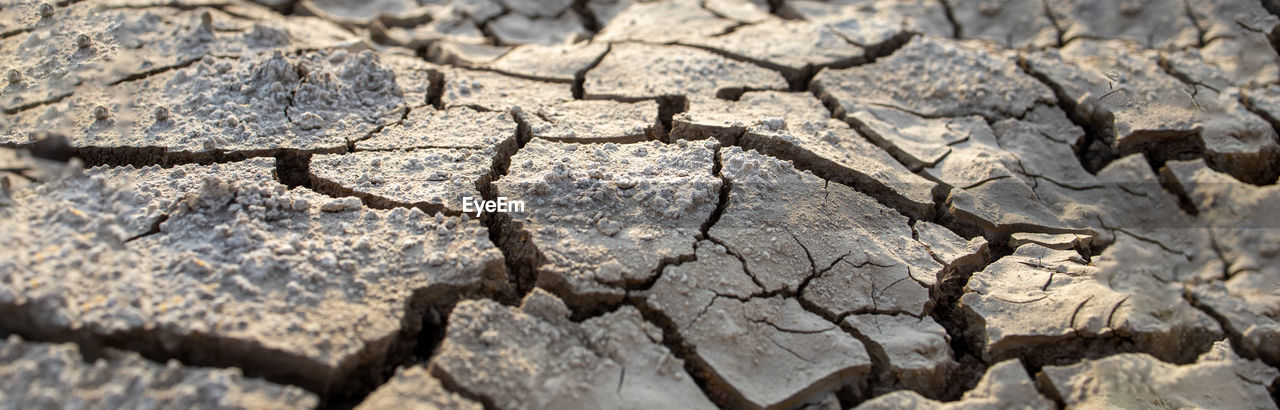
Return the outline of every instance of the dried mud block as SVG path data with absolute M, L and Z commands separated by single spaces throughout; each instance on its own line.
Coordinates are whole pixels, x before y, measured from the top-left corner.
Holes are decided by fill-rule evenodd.
M 695 98 L 690 101 L 688 110 L 673 115 L 672 122 L 671 139 L 701 140 L 707 138 L 715 138 L 723 145 L 736 145 L 748 128 L 768 122 L 780 129 L 788 124 L 802 124 L 809 123 L 825 125 L 830 115 L 821 102 L 807 93 L 768 91 L 753 91 L 744 93 L 736 100 L 729 100 L 709 98 Z
M 630 103 L 590 100 L 574 100 L 550 106 L 540 107 L 532 116 L 526 115 L 531 136 L 552 141 L 589 143 L 598 142 L 630 143 L 657 139 L 663 132 L 662 126 L 658 120 L 659 104 L 653 101 L 642 101 Z
M 462 10 L 469 8 L 486 8 L 490 5 L 498 7 L 497 12 L 501 12 L 500 6 L 495 5 L 493 0 L 480 0 L 467 2 L 454 2 L 449 5 L 431 4 L 425 5 L 426 23 L 403 25 L 394 25 L 374 24 L 369 27 L 370 36 L 380 42 L 416 50 L 427 48 L 432 51 L 428 54 L 432 61 L 443 64 L 451 64 L 450 55 L 457 53 L 468 56 L 474 51 L 489 49 L 506 49 L 502 47 L 489 46 L 489 42 L 476 20 Z M 489 10 L 477 10 L 485 13 Z
M 570 84 L 537 81 L 522 79 L 491 72 L 459 69 L 445 69 L 444 74 L 445 83 L 442 96 L 442 102 L 445 107 L 465 106 L 488 111 L 508 111 L 518 106 L 527 111 L 532 111 L 537 108 L 574 100 Z
M 960 27 L 960 35 L 966 38 L 977 38 L 989 40 L 1014 49 L 1028 46 L 1038 48 L 1058 46 L 1058 31 L 1049 16 L 1047 6 L 1043 0 L 962 0 L 949 3 L 956 22 Z
M 1151 406 L 1155 405 L 1176 408 L 1275 408 L 1269 390 L 1280 374 L 1277 370 L 1257 361 L 1246 360 L 1237 355 L 1226 341 L 1215 343 L 1212 350 L 1203 355 L 1194 363 L 1179 366 L 1163 362 L 1147 354 L 1122 354 L 1096 360 L 1089 360 L 1070 366 L 1047 366 L 1037 376 L 1038 384 L 1057 401 L 1071 407 L 1090 408 Z
M 239 369 L 215 369 L 185 366 L 173 360 L 165 364 L 151 362 L 132 352 L 107 351 L 106 356 L 87 363 L 76 344 L 50 344 L 24 341 L 16 335 L 0 343 L 0 378 L 5 384 L 4 403 L 17 408 L 152 408 L 157 407 L 180 408 L 209 407 L 224 408 L 309 409 L 319 405 L 319 399 L 315 395 L 294 386 L 283 386 L 256 379 L 244 377 Z
M 918 176 L 900 165 L 886 153 L 871 144 L 843 123 L 831 119 L 828 112 L 815 97 L 806 93 L 764 91 L 744 93 L 737 101 L 702 99 L 691 101 L 689 111 L 674 115 L 671 139 L 699 139 L 712 137 L 727 145 L 739 145 L 781 158 L 789 159 L 827 179 L 855 187 L 902 212 L 917 217 L 928 217 L 934 213 L 932 190 L 936 184 Z
M 1197 100 L 1202 110 L 1202 129 L 1200 137 L 1205 147 L 1204 158 L 1213 169 L 1227 173 L 1242 181 L 1257 185 L 1273 184 L 1280 176 L 1280 139 L 1273 124 L 1249 111 L 1242 102 L 1240 90 L 1232 88 L 1217 94 L 1210 91 L 1198 93 Z
M 97 177 L 110 181 L 129 193 L 141 206 L 120 214 L 114 218 L 132 239 L 158 229 L 158 224 L 166 218 L 174 206 L 186 200 L 187 193 L 197 191 L 204 186 L 206 179 L 218 179 L 263 185 L 275 184 L 276 160 L 268 158 L 255 158 L 239 162 L 204 165 L 181 165 L 169 168 L 163 168 L 155 165 L 142 167 L 127 166 L 117 167 L 99 166 L 85 171 L 86 176 Z
M 694 356 L 690 358 L 706 374 L 713 389 L 724 394 L 719 400 L 731 406 L 746 408 L 785 408 L 794 407 L 846 385 L 864 380 L 871 369 L 871 360 L 861 343 L 834 324 L 806 310 L 794 299 L 779 297 L 753 298 L 763 291 L 744 270 L 741 262 L 724 247 L 713 242 L 703 241 L 698 243 L 696 260 L 667 267 L 652 288 L 640 294 L 646 308 L 655 311 L 668 321 Z
M 1036 244 L 1050 249 L 1061 250 L 1075 250 L 1088 249 L 1091 240 L 1089 236 L 1076 234 L 1057 234 L 1035 233 L 1020 233 L 1011 234 L 1008 246 L 1015 248 L 1029 244 Z
M 319 394 L 344 393 L 410 352 L 422 324 L 464 294 L 507 286 L 502 257 L 478 222 L 402 209 L 379 211 L 363 209 L 358 198 L 325 198 L 304 189 L 289 190 L 272 181 L 234 179 L 234 174 L 187 172 L 201 182 L 177 181 L 175 187 L 198 186 L 177 194 L 177 200 L 162 209 L 167 216 L 155 231 L 141 236 L 128 235 L 132 217 L 169 194 L 149 195 L 145 184 L 130 186 L 101 175 L 65 178 L 17 194 L 15 207 L 2 208 L 8 256 L 0 259 L 0 321 L 6 329 L 45 340 L 74 340 L 82 344 L 119 347 L 194 364 L 241 367 L 248 373 L 304 387 Z M 138 172 L 156 172 L 173 179 L 178 171 L 147 168 Z
M 1169 50 L 1161 53 L 1160 62 L 1176 73 L 1183 76 L 1195 86 L 1222 91 L 1232 87 L 1262 87 L 1280 80 L 1280 68 L 1276 68 L 1280 58 L 1272 48 L 1266 36 L 1259 33 L 1247 33 L 1256 35 L 1262 38 L 1242 37 L 1225 37 L 1214 40 L 1202 47 L 1177 50 Z
M 972 270 L 984 266 L 991 256 L 987 240 L 982 237 L 977 237 L 966 240 L 945 227 L 926 221 L 916 221 L 912 226 L 916 240 L 922 243 L 935 260 L 947 268 L 959 270 Z
M 283 9 L 290 4 L 294 4 L 292 0 L 252 0 L 254 3 L 271 8 L 278 10 Z M 144 0 L 147 1 L 165 1 L 163 0 Z
M 1192 72 L 1207 63 L 1222 72 L 1217 78 L 1226 81 L 1211 81 L 1200 78 L 1196 80 L 1213 86 L 1220 90 L 1232 85 L 1239 87 L 1266 85 L 1280 80 L 1280 56 L 1270 40 L 1280 35 L 1280 18 L 1266 11 L 1262 2 L 1243 0 L 1223 0 L 1221 1 L 1187 3 L 1188 10 L 1194 20 L 1204 27 L 1201 37 L 1205 43 L 1200 47 L 1172 53 L 1174 56 L 1185 55 L 1189 59 L 1171 58 L 1170 63 L 1178 72 Z
M 533 139 L 513 157 L 508 174 L 495 182 L 496 196 L 524 202 L 526 211 L 507 214 L 515 227 L 527 233 L 527 239 L 540 253 L 539 260 L 530 261 L 537 271 L 537 286 L 553 291 L 575 307 L 591 307 L 622 300 L 625 286 L 643 283 L 653 277 L 664 262 L 675 261 L 693 254 L 694 238 L 717 206 L 721 180 L 712 174 L 716 144 L 712 141 L 669 145 L 656 142 L 624 145 L 563 143 Z
M 391 22 L 425 20 L 426 13 L 416 0 L 384 0 L 366 1 L 344 0 L 300 0 L 293 6 L 298 14 L 313 15 L 342 25 L 367 26 L 379 20 Z
M 514 46 L 504 45 L 492 45 L 485 42 L 475 43 L 458 39 L 450 39 L 446 41 L 433 41 L 426 45 L 427 51 L 426 59 L 443 65 L 464 68 L 480 68 L 498 59 L 515 48 Z
M 725 0 L 708 0 L 703 2 L 703 7 L 708 10 L 720 16 L 744 23 L 751 24 L 759 23 L 773 18 L 770 12 L 771 7 L 767 0 L 749 0 L 745 1 Z
M 999 143 L 993 131 L 981 117 L 976 116 L 950 118 L 933 122 L 932 132 L 940 131 L 938 127 L 966 136 L 963 140 L 956 141 L 947 145 L 950 149 L 944 157 L 928 168 L 923 169 L 923 173 L 951 187 L 963 189 L 973 188 L 991 181 L 1015 176 L 1019 167 L 1018 158 L 1005 150 Z
M 406 104 L 411 111 L 432 104 L 432 98 L 437 98 L 440 90 L 433 88 L 442 85 L 443 76 L 441 67 L 425 61 L 419 57 L 406 52 L 386 52 L 381 54 L 381 61 L 387 68 L 393 72 Z
M 636 309 L 629 306 L 578 323 L 569 321 L 570 311 L 560 299 L 536 288 L 525 297 L 519 308 L 505 306 L 489 300 L 470 300 L 459 303 L 450 317 L 444 341 L 433 357 L 429 367 L 433 375 L 482 400 L 488 407 L 504 409 L 529 408 L 680 408 L 711 409 L 715 408 L 685 371 L 683 363 L 661 344 L 663 335 L 660 329 L 644 320 Z
M 698 37 L 707 37 L 727 32 L 741 23 L 723 18 L 702 7 L 701 2 L 694 0 L 666 0 L 647 2 L 633 2 L 610 19 L 597 18 L 603 23 L 607 23 L 596 36 L 594 40 L 612 43 L 626 42 L 669 43 L 684 39 Z
M 841 323 L 867 345 L 874 361 L 881 364 L 880 388 L 892 389 L 898 387 L 910 389 L 919 393 L 932 396 L 944 391 L 952 381 L 949 376 L 958 366 L 949 347 L 950 339 L 944 328 L 929 317 L 918 318 L 906 315 L 855 314 L 845 318 Z
M 478 403 L 446 389 L 437 378 L 431 375 L 425 367 L 416 366 L 408 369 L 403 368 L 397 369 L 396 374 L 362 401 L 355 409 L 360 410 L 380 410 L 401 409 L 406 407 L 438 409 L 443 410 L 480 410 L 484 407 Z
M 871 64 L 843 69 L 824 69 L 814 78 L 810 86 L 829 105 L 838 106 L 837 114 L 842 117 L 867 106 L 882 106 L 898 108 L 927 117 L 953 117 L 975 115 L 993 119 L 1019 117 L 1039 103 L 1053 104 L 1057 101 L 1051 90 L 1020 70 L 1011 52 L 997 49 L 984 43 L 972 41 L 957 41 L 921 36 L 914 38 L 898 51 Z M 924 77 L 931 81 L 920 81 Z
M 0 41 L 0 60 L 10 62 L 5 72 L 14 71 L 20 75 L 12 78 L 6 74 L 0 93 L 0 108 L 10 113 L 64 99 L 84 84 L 105 86 L 186 66 L 206 56 L 240 56 L 274 49 L 321 48 L 354 42 L 356 38 L 348 34 L 334 33 L 342 29 L 323 22 L 313 22 L 298 18 L 275 16 L 264 21 L 248 21 L 217 10 L 199 8 L 190 10 L 175 8 L 104 8 L 95 2 L 58 7 L 50 17 L 42 19 L 31 31 L 21 33 Z
M 844 118 L 870 140 L 890 153 L 899 161 L 913 171 L 918 171 L 927 167 L 932 167 L 952 152 L 952 145 L 962 142 L 969 138 L 972 131 L 953 125 L 957 122 L 967 121 L 966 117 L 954 118 L 924 118 L 896 108 L 876 106 L 866 106 L 847 113 Z
M 748 408 L 785 408 L 800 404 L 815 396 L 858 381 L 870 370 L 871 361 L 862 344 L 837 326 L 802 308 L 798 300 L 776 297 L 740 301 L 732 298 L 718 298 L 709 306 L 702 320 L 697 320 L 681 333 L 687 343 L 693 346 L 697 359 L 718 376 L 718 381 L 740 401 L 730 401 Z
M 1155 242 L 1186 259 L 1200 259 L 1199 250 L 1209 247 L 1209 239 L 1196 222 L 1179 204 L 1179 199 L 1163 188 L 1156 174 L 1142 156 L 1135 154 L 1115 161 L 1099 171 L 1092 183 L 1076 185 L 1058 184 L 1044 178 L 1035 188 L 1035 193 L 1042 203 L 1070 225 L 1087 229 L 1094 237 L 1097 244 L 1111 243 L 1121 233 Z M 1036 160 L 1032 157 L 1024 157 L 1023 161 Z
M 285 151 L 322 152 L 344 151 L 348 145 L 401 118 L 406 107 L 394 74 L 380 63 L 379 56 L 369 51 L 353 54 L 340 50 L 288 56 L 278 52 L 241 59 L 206 58 L 193 65 L 108 89 L 80 91 L 59 103 L 25 113 L 19 120 L 33 129 L 64 130 L 82 157 L 94 162 L 117 163 L 155 163 L 208 161 L 223 153 L 236 157 L 272 155 Z
M 501 3 L 514 12 L 520 14 L 532 17 L 551 17 L 564 14 L 573 14 L 572 12 L 568 13 L 563 13 L 573 5 L 573 0 L 501 0 Z
M 503 14 L 504 2 L 499 0 L 461 0 L 449 2 L 449 6 L 456 9 L 460 13 L 467 16 L 475 21 L 486 21 Z
M 1087 228 L 1077 228 L 1061 220 L 1058 215 L 1039 201 L 1035 191 L 1024 182 L 1013 178 L 998 178 L 974 187 L 952 190 L 946 200 L 949 213 L 962 220 L 982 228 L 984 234 L 995 236 L 1017 232 L 1079 233 L 1084 234 L 1092 234 Z
M 708 306 L 718 298 L 730 298 L 746 300 L 763 293 L 763 289 L 755 283 L 754 278 L 744 271 L 742 262 L 729 252 L 727 248 L 710 240 L 703 240 L 696 243 L 695 257 L 693 261 L 665 266 L 661 275 L 650 289 L 636 293 L 646 308 L 661 313 L 664 319 L 678 329 L 685 329 L 701 318 Z
M 1143 153 L 1158 163 L 1205 156 L 1214 164 L 1243 180 L 1255 183 L 1270 183 L 1277 174 L 1272 165 L 1280 161 L 1280 149 L 1274 128 L 1242 107 L 1237 92 L 1230 90 L 1215 90 L 1209 87 L 1188 85 L 1169 75 L 1158 65 L 1156 52 L 1142 49 L 1130 42 L 1081 40 L 1073 42 L 1060 50 L 1054 49 L 1034 54 L 1027 60 L 1030 67 L 1057 87 L 1071 102 L 1076 115 L 1098 128 L 1104 145 L 1120 156 Z
M 1170 46 L 1180 48 L 1198 46 L 1200 38 L 1196 23 L 1186 12 L 1188 4 L 1177 0 L 1121 1 L 1104 0 L 1048 0 L 1045 4 L 1054 21 L 1061 27 L 1064 43 L 1082 39 L 1103 39 L 1122 38 L 1142 44 L 1152 49 Z
M 1072 123 L 1063 110 L 1055 107 L 1040 106 L 1034 109 L 1023 119 L 1005 119 L 991 125 L 990 129 L 994 134 L 996 146 L 1005 150 L 1015 160 L 1011 168 L 1024 177 L 1032 179 L 1048 179 L 1060 185 L 1083 187 L 1096 183 L 1097 177 L 1085 170 L 1075 152 L 1075 147 L 1081 146 L 1085 135 L 1084 130 Z
M 748 63 L 731 60 L 708 51 L 682 46 L 664 46 L 630 43 L 614 44 L 611 50 L 597 66 L 586 73 L 584 87 L 586 99 L 602 99 L 638 100 L 667 96 L 683 96 L 707 98 L 716 97 L 735 97 L 748 90 L 785 90 L 789 86 L 779 73 Z
M 311 181 L 316 190 L 336 196 L 356 196 L 375 208 L 416 207 L 428 213 L 441 212 L 457 214 L 462 212 L 464 198 L 481 198 L 480 185 L 491 172 L 495 158 L 493 149 L 484 150 L 444 148 L 424 148 L 411 151 L 363 151 L 346 154 L 330 154 L 313 156 L 309 169 Z
M 413 110 L 402 122 L 388 126 L 366 140 L 355 142 L 355 148 L 359 151 L 394 151 L 430 148 L 466 148 L 492 156 L 494 151 L 506 154 L 514 153 L 517 143 L 517 123 L 509 111 L 481 111 L 463 105 L 439 110 L 428 107 Z
M 30 16 L 41 19 L 26 31 L 0 41 L 0 55 L 6 63 L 5 71 L 18 72 L 17 76 L 7 75 L 0 93 L 0 104 L 4 111 L 11 113 L 61 99 L 73 93 L 77 85 L 87 81 L 109 82 L 153 66 L 174 66 L 200 58 L 203 54 L 201 49 L 214 35 L 211 20 L 201 21 L 196 12 L 111 10 L 99 13 L 95 4 L 74 4 L 57 8 L 48 18 L 40 18 L 34 6 L 27 10 Z M 134 48 L 146 43 L 148 50 L 118 60 L 123 52 L 135 54 Z M 123 76 L 112 73 L 117 69 L 124 71 Z M 129 61 L 136 58 L 144 61 Z
M 586 10 L 601 24 L 607 24 L 613 20 L 616 16 L 636 2 L 635 0 L 587 0 L 585 3 Z
M 923 169 L 924 174 L 952 188 L 945 202 L 951 214 L 959 219 L 982 229 L 990 237 L 997 238 L 1016 232 L 1061 233 L 1092 234 L 1091 224 L 1079 225 L 1063 220 L 1062 216 L 1044 202 L 1035 189 L 1040 183 L 1024 175 L 1028 164 L 1041 158 L 1022 158 L 1023 151 L 1007 150 L 995 132 L 981 118 L 974 116 L 927 121 L 928 129 L 912 129 L 908 131 L 935 141 L 945 138 L 936 134 L 963 135 L 963 139 L 947 144 L 948 150 L 933 166 Z M 1035 125 L 1022 123 L 1029 138 L 1042 145 L 1053 144 Z M 1063 158 L 1049 157 L 1046 161 L 1075 161 L 1074 154 Z M 1069 146 L 1058 144 L 1065 147 L 1070 154 Z M 882 130 L 885 125 L 877 124 Z M 1036 156 L 1042 153 L 1032 151 Z
M 951 37 L 954 31 L 942 3 L 924 0 L 894 0 L 888 1 L 866 0 L 815 1 L 800 0 L 783 3 L 777 14 L 826 24 L 854 44 L 869 48 L 882 44 L 887 44 L 915 33 L 939 37 Z
M 1169 162 L 1164 173 L 1199 211 L 1198 219 L 1209 227 L 1213 248 L 1204 248 L 1225 265 L 1216 267 L 1220 277 L 1192 284 L 1190 294 L 1196 304 L 1221 320 L 1225 329 L 1245 356 L 1261 359 L 1272 365 L 1280 365 L 1280 304 L 1276 291 L 1280 278 L 1276 255 L 1280 254 L 1280 226 L 1275 225 L 1279 217 L 1273 204 L 1280 192 L 1275 186 L 1256 187 L 1241 183 L 1224 174 L 1213 171 L 1200 161 L 1188 162 Z
M 1270 85 L 1268 86 L 1244 91 L 1245 102 L 1250 109 L 1259 115 L 1265 118 L 1274 125 L 1280 124 L 1280 85 Z
M 1168 361 L 1184 363 L 1192 361 L 1223 335 L 1217 322 L 1182 299 L 1182 290 L 1177 271 L 1188 269 L 1184 259 L 1153 244 L 1123 235 L 1089 265 L 1075 250 L 1054 250 L 1031 243 L 1017 248 L 1012 255 L 1000 259 L 970 277 L 959 307 L 968 322 L 967 335 L 980 343 L 980 353 L 986 360 L 995 361 L 1018 358 L 1038 366 L 1081 357 L 1096 357 L 1116 352 L 1135 351 L 1147 352 Z
M 1089 230 L 1073 233 L 1095 236 L 1099 243 L 1109 243 L 1114 235 L 1112 231 L 1120 229 L 1130 233 L 1149 234 L 1161 228 L 1183 228 L 1192 226 L 1190 221 L 1177 206 L 1177 199 L 1162 189 L 1149 165 L 1139 156 L 1134 155 L 1114 161 L 1095 175 L 1088 172 L 1074 155 L 1074 148 L 1083 136 L 1083 130 L 1069 123 L 1061 109 L 1041 107 L 1031 111 L 1024 120 L 1009 119 L 999 121 L 992 126 L 996 142 L 986 146 L 1004 149 L 996 152 L 1006 168 L 1016 173 L 1018 185 L 1033 189 L 1037 202 L 1070 227 Z M 973 157 L 974 162 L 983 162 L 983 157 Z M 1048 231 L 1022 233 L 1056 233 Z M 1011 177 L 1007 184 L 1016 184 Z M 1170 240 L 1170 246 L 1179 242 Z M 1074 232 L 1058 231 L 1069 234 Z
M 578 74 L 599 60 L 609 50 L 609 44 L 601 42 L 578 42 L 580 43 L 551 45 L 530 44 L 517 47 L 483 67 L 508 74 L 559 82 L 573 82 Z
M 1006 360 L 990 367 L 975 387 L 963 395 L 957 402 L 938 402 L 927 398 L 913 391 L 899 391 L 877 397 L 860 405 L 855 409 L 864 410 L 913 408 L 947 410 L 972 409 L 1002 409 L 1014 403 L 1025 408 L 1046 410 L 1056 408 L 1055 403 L 1040 395 L 1035 385 L 1025 369 L 1018 360 Z
M 750 61 L 758 65 L 779 71 L 790 83 L 797 84 L 807 79 L 819 67 L 845 67 L 865 61 L 866 50 L 851 44 L 826 25 L 806 21 L 784 20 L 775 18 L 759 23 L 739 28 L 728 34 L 713 37 L 680 39 L 678 43 L 714 51 Z
M 575 12 L 562 13 L 559 17 L 532 18 L 516 13 L 509 13 L 490 22 L 487 27 L 493 34 L 500 44 L 530 44 L 553 45 L 575 42 L 579 39 L 590 38 L 589 33 L 579 16 Z
M 917 218 L 931 218 L 935 213 L 932 193 L 937 184 L 912 172 L 897 162 L 887 153 L 866 140 L 847 125 L 837 120 L 829 119 L 822 123 L 780 124 L 765 119 L 759 126 L 754 126 L 742 137 L 743 148 L 758 150 L 777 157 L 790 159 L 827 179 L 854 187 L 906 215 Z
M 219 49 L 212 55 L 221 56 L 235 56 L 264 52 L 273 47 L 283 48 L 295 52 L 336 48 L 346 49 L 351 52 L 356 52 L 370 48 L 368 42 L 360 36 L 341 26 L 318 18 L 294 15 L 283 16 L 273 11 L 260 7 L 251 7 L 241 2 L 234 2 L 219 8 L 231 16 L 248 16 L 253 19 L 245 24 L 241 42 L 225 41 L 219 43 Z
M 906 217 L 843 185 L 829 182 L 796 170 L 789 164 L 773 158 L 731 147 L 723 151 L 721 173 L 731 187 L 727 205 L 719 220 L 709 231 L 710 236 L 743 258 L 746 268 L 767 291 L 795 292 L 826 314 L 834 317 L 849 313 L 906 313 L 921 316 L 929 307 L 928 288 L 934 284 L 942 267 L 932 259 L 924 245 L 915 241 Z
M 926 172 L 950 184 L 978 184 L 974 186 L 959 185 L 951 190 L 947 205 L 959 219 L 982 228 L 992 238 L 1005 238 L 1012 233 L 1068 234 L 1090 236 L 1089 246 L 1100 246 L 1112 242 L 1119 231 L 1157 242 L 1172 249 L 1195 249 L 1208 244 L 1203 232 L 1186 233 L 1195 223 L 1178 205 L 1178 199 L 1164 190 L 1147 160 L 1136 154 L 1113 161 L 1095 175 L 1087 172 L 1074 155 L 1073 146 L 1082 139 L 1083 131 L 1073 125 L 1059 109 L 1048 107 L 1036 107 L 1023 119 L 1004 119 L 990 127 L 975 118 L 965 126 L 954 118 L 950 128 L 966 133 L 968 139 L 951 145 L 952 152 Z M 1177 251 L 1187 257 L 1195 257 L 1195 252 Z

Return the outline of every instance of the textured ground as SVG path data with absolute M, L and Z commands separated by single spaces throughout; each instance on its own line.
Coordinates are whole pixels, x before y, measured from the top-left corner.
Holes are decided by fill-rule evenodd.
M 1276 408 L 1280 400 L 1280 27 L 1280 4 L 1266 0 L 654 0 L 140 0 L 66 1 L 0 0 L 0 337 L 0 408 L 115 407 L 291 408 L 1059 408 Z M 463 214 L 464 197 L 524 201 L 521 212 Z

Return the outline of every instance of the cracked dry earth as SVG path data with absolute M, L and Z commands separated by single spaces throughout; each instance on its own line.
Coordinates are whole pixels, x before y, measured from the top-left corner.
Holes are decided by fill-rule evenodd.
M 1280 4 L 1269 0 L 376 0 L 0 0 L 0 408 L 770 408 L 1276 408 L 1280 398 L 1280 59 Z M 516 212 L 464 213 L 464 201 L 477 198 L 523 202 Z

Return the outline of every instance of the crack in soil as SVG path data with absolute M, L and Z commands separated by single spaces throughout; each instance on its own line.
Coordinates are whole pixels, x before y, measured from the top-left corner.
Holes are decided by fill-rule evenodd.
M 1115 150 L 1110 146 L 1114 133 L 1110 126 L 1101 123 L 1095 119 L 1087 118 L 1082 114 L 1080 108 L 1074 99 L 1070 98 L 1062 87 L 1051 80 L 1048 76 L 1033 69 L 1028 57 L 1021 53 L 1018 57 L 1018 65 L 1022 71 L 1051 89 L 1055 94 L 1059 107 L 1073 124 L 1085 131 L 1085 135 L 1074 148 L 1077 158 L 1082 166 L 1091 174 L 1095 174 L 1118 156 Z

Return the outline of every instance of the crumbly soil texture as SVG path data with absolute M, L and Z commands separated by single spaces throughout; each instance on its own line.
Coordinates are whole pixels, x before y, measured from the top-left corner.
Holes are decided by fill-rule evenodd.
M 1280 6 L 1270 0 L 0 0 L 0 408 L 362 408 L 519 409 L 1278 408 L 1280 400 Z

